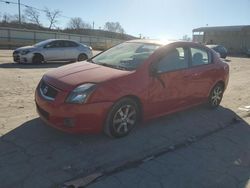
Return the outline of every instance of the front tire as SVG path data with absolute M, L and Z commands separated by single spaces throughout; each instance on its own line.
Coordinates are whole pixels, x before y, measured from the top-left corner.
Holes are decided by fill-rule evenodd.
M 43 57 L 43 56 L 39 54 L 35 54 L 33 58 L 32 59 L 32 63 L 35 64 L 39 64 L 43 63 L 44 58 Z
M 77 61 L 83 61 L 89 58 L 87 56 L 86 54 L 80 54 L 78 57 Z
M 215 108 L 219 106 L 223 96 L 224 88 L 222 84 L 218 83 L 219 84 L 216 84 L 210 93 L 209 98 L 209 105 L 211 108 Z
M 107 136 L 118 138 L 123 137 L 129 134 L 132 129 L 134 129 L 139 119 L 139 109 L 137 103 L 133 100 L 129 98 L 123 98 L 113 105 L 107 117 L 104 127 L 104 131 Z

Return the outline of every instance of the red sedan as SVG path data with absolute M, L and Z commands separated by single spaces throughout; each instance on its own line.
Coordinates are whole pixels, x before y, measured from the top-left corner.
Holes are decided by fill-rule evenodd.
M 95 133 L 103 131 L 108 135 L 114 137 L 121 137 L 127 135 L 136 125 L 140 121 L 144 121 L 175 112 L 203 103 L 208 103 L 211 107 L 215 107 L 219 106 L 228 83 L 229 73 L 229 67 L 226 63 L 222 62 L 216 53 L 203 45 L 189 42 L 171 42 L 163 44 L 159 41 L 145 40 L 133 40 L 116 46 L 86 61 L 76 63 L 68 65 L 52 70 L 45 74 L 36 89 L 35 98 L 38 113 L 42 119 L 50 125 L 60 130 L 72 133 Z

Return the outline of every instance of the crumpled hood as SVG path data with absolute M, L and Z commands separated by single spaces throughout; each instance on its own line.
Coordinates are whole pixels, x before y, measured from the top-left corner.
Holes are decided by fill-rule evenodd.
M 49 83 L 55 87 L 62 90 L 69 91 L 80 85 L 84 83 L 99 83 L 107 81 L 113 79 L 131 74 L 134 71 L 127 71 L 115 69 L 99 65 L 85 61 L 83 62 L 79 62 L 60 67 L 55 69 L 48 72 L 44 75 L 43 80 Z

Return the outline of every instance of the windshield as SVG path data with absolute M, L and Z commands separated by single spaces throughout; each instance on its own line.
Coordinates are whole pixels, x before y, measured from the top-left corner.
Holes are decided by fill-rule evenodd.
M 46 41 L 42 41 L 38 43 L 34 44 L 34 46 L 39 47 L 37 46 L 42 46 L 46 44 L 51 41 L 53 40 L 44 40 Z
M 125 42 L 110 49 L 106 51 L 92 59 L 93 64 L 94 63 L 113 68 L 127 70 L 134 70 L 138 68 L 156 49 L 160 47 L 159 45 L 155 44 L 139 43 Z

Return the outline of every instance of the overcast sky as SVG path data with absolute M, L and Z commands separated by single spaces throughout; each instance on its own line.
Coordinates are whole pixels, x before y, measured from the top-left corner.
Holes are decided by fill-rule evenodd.
M 157 39 L 180 39 L 183 35 L 187 34 L 191 36 L 193 28 L 208 26 L 241 25 L 250 25 L 250 0 L 178 0 L 176 1 L 164 0 L 86 0 L 21 0 L 21 3 L 40 8 L 47 7 L 51 9 L 57 9 L 61 11 L 64 16 L 71 17 L 81 17 L 86 22 L 90 23 L 95 22 L 95 28 L 103 27 L 104 23 L 108 21 L 120 22 L 126 33 L 136 36 L 139 36 L 140 33 L 144 36 Z M 7 4 L 0 2 L 0 14 L 6 13 L 14 14 L 18 13 L 17 5 Z M 65 27 L 69 19 L 61 16 L 58 26 L 61 27 Z M 41 17 L 42 22 L 46 27 L 47 23 L 42 12 Z M 18 0 L 10 0 L 14 2 Z

